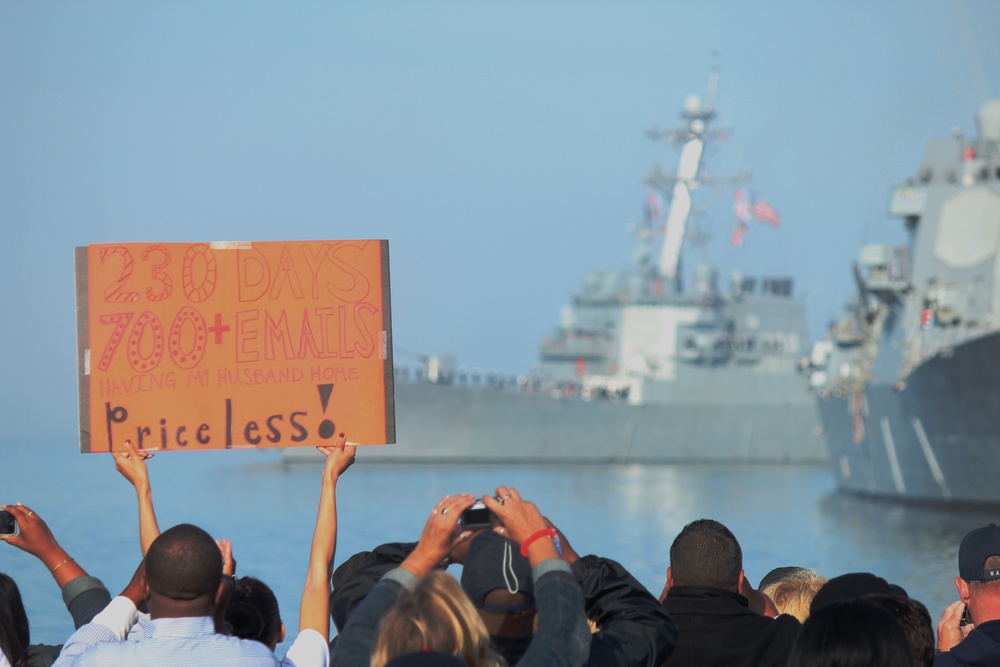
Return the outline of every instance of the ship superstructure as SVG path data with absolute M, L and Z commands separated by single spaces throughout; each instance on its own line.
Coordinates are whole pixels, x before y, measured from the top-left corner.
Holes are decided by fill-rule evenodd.
M 649 217 L 637 231 L 639 246 L 634 270 L 591 273 L 562 314 L 557 330 L 542 341 L 538 365 L 515 382 L 458 367 L 440 357 L 428 357 L 415 375 L 398 368 L 395 392 L 397 445 L 365 451 L 365 458 L 395 460 L 555 462 L 652 461 L 656 462 L 825 461 L 816 406 L 798 362 L 808 349 L 804 302 L 794 295 L 793 281 L 786 277 L 756 279 L 734 272 L 722 287 L 715 266 L 696 265 L 689 290 L 683 283 L 682 260 L 697 188 L 704 183 L 701 168 L 706 146 L 715 136 L 712 126 L 716 75 L 704 100 L 689 95 L 682 112 L 681 128 L 650 134 L 679 148 L 679 162 L 674 175 L 655 168 L 646 181 L 670 201 L 665 221 Z M 663 238 L 658 257 L 653 246 Z
M 812 382 L 817 391 L 833 468 L 840 486 L 846 490 L 895 498 L 956 502 L 999 502 L 1000 402 L 1000 99 L 984 103 L 977 116 L 978 136 L 966 137 L 956 130 L 950 137 L 929 141 L 916 176 L 892 190 L 890 214 L 902 218 L 909 238 L 907 246 L 865 246 L 855 267 L 857 294 L 845 317 L 831 329 L 829 339 L 814 350 Z

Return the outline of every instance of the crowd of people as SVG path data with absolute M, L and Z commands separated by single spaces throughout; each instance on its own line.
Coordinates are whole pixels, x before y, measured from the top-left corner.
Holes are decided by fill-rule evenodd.
M 341 433 L 333 446 L 318 448 L 326 457 L 296 635 L 284 657 L 274 653 L 287 634 L 274 593 L 260 578 L 237 577 L 232 545 L 189 523 L 159 531 L 146 461 L 151 454 L 131 447 L 114 454 L 116 467 L 137 492 L 142 559 L 122 592 L 113 598 L 102 582 L 91 576 L 60 545 L 38 513 L 21 504 L 2 507 L 17 522 L 17 532 L 0 538 L 38 558 L 54 577 L 77 629 L 61 646 L 33 645 L 22 595 L 13 579 L 0 573 L 0 667 L 87 666 L 276 665 L 358 667 L 503 667 L 762 665 L 803 667 L 1000 665 L 1000 527 L 993 524 L 970 532 L 960 543 L 956 601 L 945 609 L 935 630 L 928 608 L 876 573 L 854 572 L 826 578 L 806 567 L 777 566 L 755 586 L 744 576 L 742 546 L 729 528 L 710 518 L 691 522 L 672 540 L 663 590 L 657 599 L 621 563 L 596 555 L 578 555 L 565 534 L 515 488 L 502 486 L 481 499 L 488 521 L 473 494 L 446 496 L 432 509 L 417 542 L 388 542 L 349 557 L 333 570 L 337 530 L 336 484 L 355 460 L 356 450 Z M 461 565 L 460 579 L 447 572 L 452 563 Z

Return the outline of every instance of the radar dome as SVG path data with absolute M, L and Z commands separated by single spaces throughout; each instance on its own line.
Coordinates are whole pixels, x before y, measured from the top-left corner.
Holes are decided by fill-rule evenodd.
M 977 115 L 977 122 L 980 138 L 986 140 L 1000 140 L 1000 99 L 993 99 L 987 101 L 981 106 Z

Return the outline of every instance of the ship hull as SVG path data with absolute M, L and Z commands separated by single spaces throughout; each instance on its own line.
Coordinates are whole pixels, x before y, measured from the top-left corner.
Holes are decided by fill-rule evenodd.
M 894 499 L 951 503 L 1000 503 L 1000 334 L 991 334 L 926 360 L 899 385 L 868 384 L 862 397 L 849 394 L 820 396 L 819 404 L 831 465 L 841 490 Z
M 819 418 L 814 401 L 803 391 L 801 399 L 782 401 L 748 393 L 741 402 L 673 402 L 655 405 L 631 405 L 624 401 L 560 398 L 523 391 L 506 391 L 477 387 L 397 383 L 395 389 L 397 444 L 367 447 L 361 455 L 365 461 L 421 462 L 543 463 L 680 462 L 818 463 L 827 461 L 819 433 Z M 282 453 L 285 461 L 310 460 L 316 455 L 309 449 L 288 449 Z

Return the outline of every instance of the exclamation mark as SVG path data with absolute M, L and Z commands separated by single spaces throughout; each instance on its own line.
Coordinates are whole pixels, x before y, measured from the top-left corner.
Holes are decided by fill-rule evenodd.
M 327 409 L 334 385 L 328 384 L 317 385 L 319 392 L 324 414 Z M 321 438 L 328 439 L 334 435 L 335 431 L 335 425 L 333 421 L 329 419 L 324 419 L 319 426 L 318 432 Z

